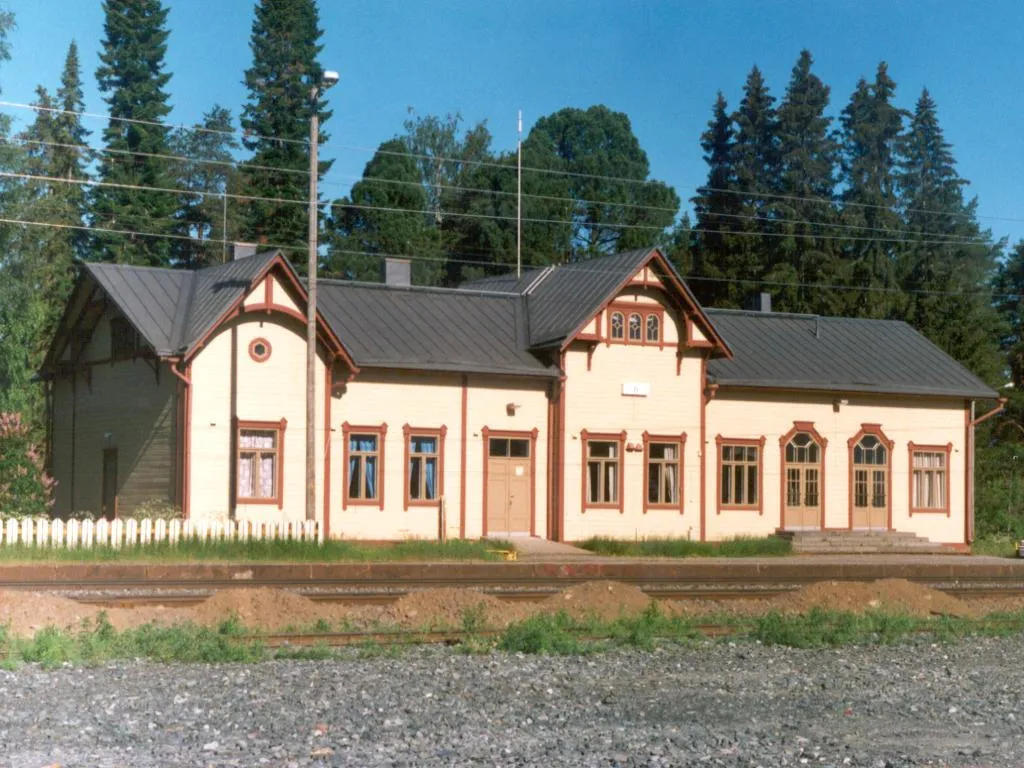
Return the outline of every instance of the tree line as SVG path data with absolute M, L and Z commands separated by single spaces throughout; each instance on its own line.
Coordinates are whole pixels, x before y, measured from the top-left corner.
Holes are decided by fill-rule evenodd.
M 346 197 L 322 200 L 321 269 L 343 279 L 379 280 L 382 254 L 411 256 L 415 283 L 449 286 L 508 269 L 517 259 L 517 213 L 522 219 L 522 258 L 526 267 L 571 262 L 636 247 L 661 246 L 679 268 L 702 304 L 740 308 L 754 292 L 770 291 L 776 310 L 906 320 L 991 384 L 1024 384 L 1024 242 L 1011 249 L 982 227 L 939 121 L 939 108 L 926 88 L 908 108 L 885 64 L 859 82 L 834 118 L 832 91 L 815 73 L 812 55 L 803 50 L 778 98 L 755 66 L 733 108 L 719 92 L 700 140 L 708 177 L 690 198 L 692 218 L 675 188 L 652 177 L 648 159 L 626 115 L 603 106 L 563 109 L 537 120 L 522 142 L 522 203 L 517 202 L 517 152 L 496 149 L 486 123 L 466 124 L 459 115 L 411 115 L 394 136 L 382 141 Z M 111 117 L 95 142 L 83 122 L 82 62 L 72 41 L 59 82 L 52 90 L 38 86 L 32 123 L 14 135 L 8 116 L 0 116 L 0 164 L 12 173 L 0 177 L 0 202 L 9 222 L 0 225 L 0 412 L 21 412 L 29 423 L 41 424 L 42 397 L 32 381 L 71 287 L 75 259 L 192 269 L 231 258 L 226 243 L 240 240 L 284 248 L 300 270 L 305 264 L 311 87 L 321 80 L 322 31 L 315 0 L 257 0 L 251 28 L 252 63 L 244 73 L 248 96 L 238 113 L 216 103 L 188 130 L 168 127 L 167 10 L 162 0 L 105 0 L 100 60 L 94 75 Z M 330 104 L 326 96 L 317 103 L 322 142 L 329 142 Z M 5 36 L 15 19 L 0 13 L 0 63 L 10 56 Z M 317 173 L 329 174 L 331 161 L 322 159 Z

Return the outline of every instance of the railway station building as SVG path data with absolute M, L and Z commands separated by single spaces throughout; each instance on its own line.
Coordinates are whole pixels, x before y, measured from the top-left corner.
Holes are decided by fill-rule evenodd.
M 707 540 L 788 530 L 889 530 L 913 532 L 934 542 L 962 547 L 972 539 L 974 426 L 996 407 L 997 393 L 904 322 L 702 308 L 663 253 L 650 249 L 477 281 L 453 290 L 412 286 L 408 261 L 389 260 L 384 284 L 318 280 L 316 459 L 317 519 L 328 537 L 375 540 L 415 538 L 531 535 L 570 542 L 598 535 L 626 538 L 670 536 Z M 56 513 L 66 518 L 87 511 L 112 517 L 156 501 L 177 506 L 189 519 L 295 521 L 305 519 L 306 290 L 303 282 L 280 253 L 253 254 L 197 271 L 85 263 L 42 371 L 49 410 L 48 457 L 56 488 Z

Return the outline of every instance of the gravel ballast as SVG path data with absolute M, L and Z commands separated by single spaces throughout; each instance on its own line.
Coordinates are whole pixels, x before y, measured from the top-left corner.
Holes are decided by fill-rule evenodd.
M 537 657 L 501 654 L 469 656 L 444 648 L 411 649 L 396 658 L 271 662 L 252 665 L 161 665 L 142 662 L 45 670 L 29 665 L 0 676 L 0 764 L 10 766 L 415 766 L 690 766 L 1018 766 L 1024 764 L 1024 729 L 1019 668 L 1024 655 L 1024 638 L 971 640 L 949 645 L 921 641 L 899 646 L 806 651 L 744 643 L 567 657 Z

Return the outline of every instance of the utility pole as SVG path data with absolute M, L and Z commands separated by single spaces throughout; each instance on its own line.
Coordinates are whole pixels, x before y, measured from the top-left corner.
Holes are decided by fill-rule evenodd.
M 518 110 L 518 117 L 517 163 L 517 279 L 521 277 L 521 245 L 522 181 L 522 110 Z
M 311 521 L 316 520 L 316 486 L 315 481 L 316 465 L 316 343 L 318 234 L 318 184 L 319 100 L 322 91 L 335 84 L 339 78 L 338 72 L 324 71 L 320 82 L 313 86 L 310 93 L 311 111 L 309 147 L 310 166 L 309 171 L 309 186 L 307 294 L 306 427 L 306 484 L 305 519 Z

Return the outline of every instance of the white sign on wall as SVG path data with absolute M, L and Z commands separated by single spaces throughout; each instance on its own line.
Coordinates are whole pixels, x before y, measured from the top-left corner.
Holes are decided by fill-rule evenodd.
M 622 385 L 622 396 L 643 397 L 647 397 L 650 393 L 650 385 L 647 383 L 631 382 L 624 382 Z

